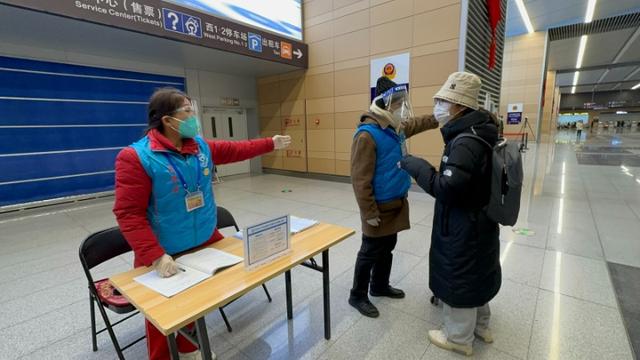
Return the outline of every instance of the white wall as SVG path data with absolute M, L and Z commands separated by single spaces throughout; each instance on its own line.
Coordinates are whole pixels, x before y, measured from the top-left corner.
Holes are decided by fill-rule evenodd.
M 257 114 L 257 90 L 256 79 L 253 77 L 245 77 L 190 69 L 186 69 L 186 79 L 187 89 L 191 97 L 197 101 L 200 113 L 203 113 L 203 107 L 215 107 L 222 108 L 220 99 L 224 97 L 232 98 L 236 98 L 240 100 L 240 107 L 246 109 L 248 125 L 248 135 L 250 139 L 255 138 L 259 136 L 259 120 Z M 260 173 L 262 168 L 260 158 L 256 158 L 251 161 L 251 173 Z

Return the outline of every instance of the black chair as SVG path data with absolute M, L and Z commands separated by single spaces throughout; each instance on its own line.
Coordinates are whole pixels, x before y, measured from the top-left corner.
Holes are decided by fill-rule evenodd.
M 95 267 L 109 260 L 132 250 L 117 227 L 92 234 L 83 241 L 79 249 L 79 257 L 88 281 L 90 303 L 91 325 L 93 352 L 97 351 L 97 335 L 105 331 L 108 332 L 120 360 L 124 360 L 123 351 L 144 339 L 145 335 L 122 348 L 114 333 L 113 327 L 134 316 L 139 313 L 117 290 L 112 287 L 107 279 L 94 281 L 90 270 Z M 102 330 L 96 331 L 95 306 L 96 304 L 106 326 Z M 108 309 L 118 314 L 132 314 L 112 324 L 105 309 Z
M 217 228 L 222 229 L 230 227 L 234 227 L 236 231 L 240 231 L 236 221 L 232 215 L 228 210 L 223 207 L 217 206 Z M 224 321 L 228 331 L 232 333 L 232 329 L 224 311 L 224 308 L 231 303 L 226 305 L 219 308 L 219 311 Z M 262 288 L 263 288 L 269 302 L 272 302 L 272 299 L 265 284 L 262 284 Z

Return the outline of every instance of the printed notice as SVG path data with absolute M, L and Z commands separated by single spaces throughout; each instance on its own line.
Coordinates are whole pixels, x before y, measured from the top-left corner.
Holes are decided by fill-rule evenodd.
M 252 226 L 247 227 L 244 232 L 244 238 L 245 260 L 245 267 L 251 269 L 269 262 L 278 257 L 286 253 L 290 250 L 290 220 L 289 216 L 283 216 Z

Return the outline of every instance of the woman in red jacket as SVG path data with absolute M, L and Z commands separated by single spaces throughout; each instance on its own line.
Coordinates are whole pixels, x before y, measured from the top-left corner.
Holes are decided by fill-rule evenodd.
M 171 256 L 198 247 L 203 247 L 224 238 L 216 227 L 216 207 L 211 178 L 214 166 L 246 160 L 269 152 L 287 147 L 291 141 L 290 137 L 277 135 L 272 138 L 244 141 L 210 141 L 198 136 L 199 123 L 189 97 L 177 89 L 165 88 L 157 91 L 152 95 L 148 107 L 148 129 L 145 137 L 119 152 L 115 164 L 116 176 L 114 213 L 124 236 L 133 249 L 135 257 L 134 266 L 153 266 L 160 276 L 166 277 L 174 275 L 179 269 Z M 146 329 L 149 356 L 150 360 L 169 359 L 167 339 L 147 320 Z M 181 359 L 200 359 L 199 350 L 181 335 L 177 339 Z

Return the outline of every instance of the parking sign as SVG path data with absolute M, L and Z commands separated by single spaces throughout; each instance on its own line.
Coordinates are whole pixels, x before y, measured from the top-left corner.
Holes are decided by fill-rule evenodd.
M 249 32 L 248 35 L 248 48 L 253 51 L 258 52 L 262 52 L 262 36 L 258 34 L 256 34 Z

